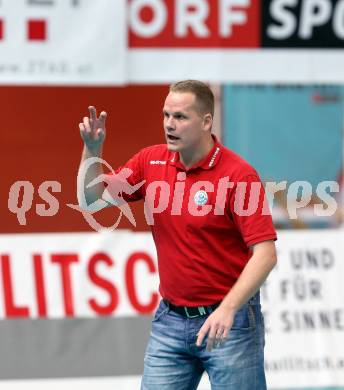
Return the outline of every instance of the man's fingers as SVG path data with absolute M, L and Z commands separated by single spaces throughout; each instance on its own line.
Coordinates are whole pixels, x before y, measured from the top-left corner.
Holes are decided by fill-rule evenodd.
M 229 334 L 230 328 L 230 327 L 226 328 L 225 328 L 222 335 L 222 339 L 225 340 L 226 340 Z
M 90 121 L 88 117 L 84 117 L 83 120 L 83 122 L 85 129 L 86 132 L 89 133 L 91 132 Z
M 102 142 L 104 139 L 105 135 L 103 129 L 98 129 L 96 134 L 97 136 L 97 141 Z
M 103 125 L 104 126 L 105 126 L 105 122 L 107 117 L 107 113 L 104 111 L 103 110 L 100 114 L 99 119 Z
M 201 346 L 204 338 L 206 335 L 209 329 L 209 326 L 207 320 L 203 325 L 198 333 L 196 343 L 197 346 Z
M 215 340 L 213 337 L 209 337 L 209 335 L 207 340 L 206 351 L 208 352 L 212 352 L 210 351 L 214 348 Z
M 216 340 L 218 340 L 222 339 L 224 331 L 224 327 L 222 326 L 220 326 L 217 330 L 216 334 L 215 338 L 216 336 Z
M 201 346 L 204 338 L 206 334 L 206 332 L 201 332 L 201 330 L 198 334 L 197 341 L 196 339 L 196 344 L 197 346 Z
M 95 107 L 93 106 L 90 106 L 88 107 L 89 111 L 90 117 L 94 122 L 97 118 L 97 112 Z
M 214 348 L 221 345 L 225 342 L 227 338 L 232 325 L 233 319 L 226 316 L 217 308 L 208 318 L 204 323 L 197 335 L 196 346 L 200 347 L 206 335 L 208 335 L 207 338 L 206 351 L 210 352 Z
M 206 351 L 210 352 L 213 348 L 214 347 L 215 339 L 217 331 L 217 328 L 214 326 L 213 325 L 210 329 L 208 336 L 207 342 Z
M 224 326 L 220 326 L 217 331 L 214 343 L 214 347 L 221 347 L 222 345 L 225 341 L 226 337 L 224 336 L 226 328 Z
M 86 132 L 85 127 L 83 123 L 79 123 L 79 128 L 82 139 L 85 140 Z

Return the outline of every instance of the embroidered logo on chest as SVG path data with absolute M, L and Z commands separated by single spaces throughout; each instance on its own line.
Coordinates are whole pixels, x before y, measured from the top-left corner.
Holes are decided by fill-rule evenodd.
M 208 196 L 205 190 L 200 190 L 196 192 L 194 196 L 194 201 L 197 205 L 201 206 L 206 204 L 208 200 Z

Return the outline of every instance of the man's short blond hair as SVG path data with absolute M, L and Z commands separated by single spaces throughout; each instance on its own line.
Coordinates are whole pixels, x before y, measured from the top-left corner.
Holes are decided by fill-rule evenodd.
M 209 87 L 204 83 L 200 81 L 196 80 L 183 80 L 185 81 L 180 81 L 170 85 L 170 92 L 179 93 L 185 93 L 189 92 L 194 94 L 196 99 L 196 109 L 200 114 L 204 115 L 210 113 L 214 117 L 214 97 L 213 93 Z

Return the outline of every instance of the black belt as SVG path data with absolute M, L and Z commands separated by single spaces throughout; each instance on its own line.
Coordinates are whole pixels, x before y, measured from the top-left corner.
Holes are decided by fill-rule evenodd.
M 219 306 L 221 302 L 218 302 L 214 304 L 206 306 L 191 307 L 183 306 L 176 306 L 164 299 L 165 304 L 173 311 L 182 316 L 188 318 L 193 318 L 205 316 L 211 313 Z

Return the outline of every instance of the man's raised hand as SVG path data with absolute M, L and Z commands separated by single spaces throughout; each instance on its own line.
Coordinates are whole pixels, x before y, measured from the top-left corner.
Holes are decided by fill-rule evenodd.
M 105 124 L 107 113 L 103 111 L 100 114 L 97 118 L 97 112 L 95 106 L 89 106 L 89 117 L 84 117 L 82 123 L 79 123 L 79 127 L 81 136 L 88 150 L 92 152 L 98 152 L 100 151 L 105 138 L 106 133 Z

